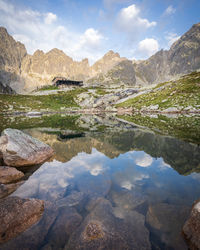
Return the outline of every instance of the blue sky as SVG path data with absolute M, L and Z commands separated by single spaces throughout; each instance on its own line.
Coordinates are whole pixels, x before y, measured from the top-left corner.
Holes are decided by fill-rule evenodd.
M 170 45 L 183 34 L 195 23 L 200 22 L 200 0 L 96 0 L 75 0 L 42 0 L 38 1 L 34 0 L 0 0 L 0 25 L 6 27 L 9 33 L 17 40 L 23 42 L 26 46 L 28 53 L 32 54 L 36 49 L 40 49 L 46 52 L 55 47 L 61 49 L 75 60 L 81 60 L 87 57 L 91 64 L 102 56 L 109 50 L 113 50 L 121 55 L 131 59 L 145 59 L 161 49 L 169 49 Z

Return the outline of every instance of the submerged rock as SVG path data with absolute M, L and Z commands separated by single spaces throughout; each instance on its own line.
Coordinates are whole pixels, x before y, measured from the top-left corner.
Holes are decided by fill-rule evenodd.
M 52 247 L 51 248 L 56 250 L 64 247 L 70 236 L 77 228 L 80 224 L 82 220 L 82 217 L 78 214 L 74 208 L 72 208 L 65 206 L 67 207 L 61 207 L 58 212 L 58 216 L 55 221 L 50 230 L 48 233 L 47 237 L 48 245 Z
M 2 135 L 0 138 L 0 151 L 1 151 L 3 155 L 3 159 L 6 164 L 10 166 L 17 166 L 15 167 L 33 165 L 42 163 L 53 155 L 53 149 L 49 146 L 42 142 L 26 134 L 19 130 L 13 129 L 7 128 L 9 129 L 5 129 L 2 133 Z
M 114 204 L 122 209 L 127 210 L 131 210 L 136 208 L 136 207 L 144 205 L 146 203 L 147 197 L 146 197 L 142 194 L 134 191 L 132 190 L 130 191 L 128 190 L 123 189 L 117 192 L 115 191 L 112 191 L 110 194 L 112 200 Z
M 135 211 L 132 211 L 132 218 L 125 221 L 115 217 L 111 203 L 107 200 L 103 198 L 100 198 L 91 212 L 85 219 L 79 228 L 73 233 L 65 247 L 66 250 L 71 249 L 130 249 L 151 249 L 149 238 L 149 234 L 148 230 L 144 227 L 144 216 L 140 214 Z
M 185 236 L 188 241 L 191 250 L 192 249 L 200 249 L 200 200 L 198 200 L 193 206 L 189 219 L 186 222 L 183 228 L 183 232 Z
M 187 249 L 187 247 L 181 234 L 182 229 L 185 219 L 189 213 L 189 209 L 190 208 L 179 205 L 175 205 L 164 203 L 156 203 L 158 204 L 150 205 L 147 213 L 146 220 L 147 225 L 151 228 L 152 235 L 152 239 L 156 239 L 155 243 L 152 244 L 156 244 L 159 238 L 161 244 L 167 246 L 163 249 L 178 249 L 182 250 Z
M 23 172 L 17 170 L 16 168 L 4 166 L 0 166 L 0 183 L 6 184 L 9 183 L 14 182 L 19 180 L 24 176 Z
M 61 207 L 67 206 L 72 207 L 74 207 L 78 209 L 78 210 L 82 210 L 87 200 L 87 195 L 86 195 L 82 192 L 73 191 L 71 194 L 61 199 L 56 201 L 56 206 Z
M 44 202 L 44 212 L 41 218 L 40 219 L 37 223 L 33 225 L 24 232 L 17 236 L 16 238 L 12 239 L 1 246 L 0 247 L 3 250 L 17 249 L 24 250 L 30 249 L 32 250 L 36 250 L 41 249 L 44 243 L 45 237 L 47 236 L 48 232 L 53 224 L 58 214 L 58 212 L 55 206 L 50 202 Z
M 44 209 L 44 202 L 40 200 L 35 199 L 29 200 L 31 199 L 22 199 L 18 197 L 9 197 L 0 201 L 0 243 L 5 242 L 14 237 L 20 233 L 24 231 L 33 224 L 36 223 L 41 216 Z

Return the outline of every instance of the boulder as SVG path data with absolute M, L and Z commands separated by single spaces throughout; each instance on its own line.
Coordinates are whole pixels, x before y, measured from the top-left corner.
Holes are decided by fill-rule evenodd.
M 85 204 L 87 201 L 87 195 L 84 194 L 86 193 L 81 192 L 73 191 L 71 194 L 63 198 L 56 201 L 56 206 L 58 207 L 62 207 L 66 206 L 73 207 L 77 208 L 77 210 L 81 210 L 83 209 Z
M 51 247 L 51 248 L 56 250 L 59 249 L 63 249 L 63 248 L 67 242 L 70 236 L 77 228 L 80 224 L 82 220 L 82 217 L 78 214 L 74 208 L 72 208 L 65 206 L 67 207 L 61 207 L 58 212 L 58 215 L 47 236 L 46 240 Z
M 144 216 L 140 214 L 135 211 L 132 211 L 131 217 L 126 220 L 122 220 L 116 217 L 113 212 L 113 208 L 110 202 L 103 198 L 99 198 L 96 205 L 77 230 L 74 231 L 65 247 L 66 250 L 73 249 L 113 249 L 152 249 L 149 240 L 149 233 L 144 224 Z
M 153 241 L 153 244 L 157 244 L 159 242 L 160 245 L 164 245 L 163 249 L 178 249 L 185 250 L 188 248 L 187 247 L 182 236 L 181 235 L 182 228 L 189 212 L 189 208 L 185 206 L 180 205 L 176 205 L 165 203 L 157 203 L 149 206 L 148 211 L 146 217 L 146 223 L 150 228 Z M 155 243 L 154 241 L 155 238 Z
M 188 242 L 190 247 L 190 249 L 200 249 L 200 200 L 198 200 L 193 206 L 192 210 L 188 219 L 184 225 L 183 230 L 184 235 Z
M 3 243 L 16 236 L 30 227 L 30 226 L 38 221 L 42 214 L 44 209 L 44 202 L 40 200 L 34 199 L 22 199 L 18 197 L 8 197 L 0 201 L 0 226 L 1 224 L 0 231 L 0 243 Z
M 58 215 L 58 212 L 55 206 L 50 202 L 44 202 L 44 212 L 42 216 L 39 221 L 35 224 L 33 225 L 24 232 L 19 235 L 15 238 L 14 238 L 0 246 L 0 249 L 5 250 L 16 249 L 25 250 L 29 249 L 34 250 L 42 249 L 40 248 L 44 245 L 44 241 L 49 231 L 55 220 Z
M 145 205 L 147 198 L 148 197 L 146 197 L 140 193 L 136 192 L 132 190 L 131 191 L 123 189 L 117 192 L 115 191 L 110 192 L 110 196 L 112 201 L 115 205 L 115 206 L 119 207 L 124 210 L 131 210 L 135 209 L 140 206 Z
M 20 180 L 24 175 L 23 172 L 17 170 L 16 168 L 4 166 L 0 166 L 0 183 L 5 184 L 6 184 Z
M 24 166 L 34 165 L 42 163 L 53 155 L 53 149 L 49 146 L 42 142 L 26 134 L 19 130 L 13 129 L 7 128 L 9 129 L 5 129 L 2 133 L 2 135 L 0 138 L 0 151 L 2 151 L 3 157 L 3 159 L 6 165 L 17 167 Z

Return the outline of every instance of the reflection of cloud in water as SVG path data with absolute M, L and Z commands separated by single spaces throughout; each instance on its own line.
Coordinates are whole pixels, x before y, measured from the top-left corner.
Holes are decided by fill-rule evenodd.
M 160 171 L 162 170 L 166 170 L 172 167 L 168 164 L 166 163 L 165 163 L 163 159 L 160 158 L 160 165 L 159 163 L 158 167 Z
M 123 188 L 128 189 L 126 190 L 131 190 L 134 185 L 129 181 L 122 181 L 121 186 Z
M 140 166 L 141 167 L 148 167 L 152 165 L 153 161 L 152 157 L 144 152 L 140 151 L 141 152 L 132 151 L 134 152 L 130 152 L 126 153 L 129 155 L 127 156 L 131 158 L 135 161 L 136 165 Z
M 86 172 L 89 172 L 91 175 L 96 176 L 102 173 L 107 168 L 105 162 L 106 164 L 107 157 L 103 154 L 99 152 L 95 149 L 92 149 L 92 154 L 80 153 L 69 161 L 65 163 L 60 162 L 55 160 L 51 162 L 47 162 L 42 165 L 14 194 L 22 197 L 33 197 L 39 193 L 50 193 L 51 191 L 59 193 L 61 190 L 66 188 L 70 183 L 73 178 Z

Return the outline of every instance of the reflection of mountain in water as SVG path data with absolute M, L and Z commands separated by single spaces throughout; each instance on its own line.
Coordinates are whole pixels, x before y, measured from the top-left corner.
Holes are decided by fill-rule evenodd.
M 142 150 L 151 155 L 151 156 L 156 158 L 161 157 L 163 158 L 165 162 L 172 166 L 178 173 L 183 174 L 188 174 L 192 172 L 200 172 L 200 147 L 197 145 L 180 140 L 172 137 L 160 135 L 154 133 L 149 131 L 145 131 L 140 129 L 136 129 L 129 132 L 116 133 L 108 134 L 101 134 L 101 137 L 97 137 L 104 142 L 112 145 L 117 149 L 121 151 L 126 152 L 132 150 Z
M 78 154 L 78 153 L 83 152 L 88 153 L 86 154 L 91 154 L 92 150 L 92 148 L 96 148 L 97 150 L 110 158 L 118 157 L 117 156 L 121 153 L 125 151 L 123 151 L 115 148 L 115 145 L 110 144 L 109 142 L 103 141 L 98 139 L 98 135 L 101 133 L 97 133 L 97 137 L 95 138 L 92 137 L 93 133 L 92 133 L 87 136 L 74 138 L 75 139 L 70 139 L 61 141 L 60 138 L 60 134 L 62 133 L 55 134 L 46 132 L 42 132 L 38 130 L 34 129 L 32 130 L 28 130 L 28 133 L 32 135 L 33 137 L 37 138 L 51 146 L 54 150 L 56 153 L 56 157 L 55 155 L 56 160 L 63 162 L 66 162 L 70 160 Z
M 119 156 L 119 154 L 134 150 L 144 151 L 148 154 L 155 158 L 162 157 L 164 161 L 174 168 L 178 173 L 183 174 L 188 174 L 192 172 L 199 172 L 200 168 L 200 147 L 194 144 L 188 143 L 172 137 L 159 135 L 149 131 L 140 129 L 136 129 L 128 132 L 123 132 L 88 133 L 87 136 L 65 141 L 59 141 L 58 139 L 61 135 L 51 134 L 45 133 L 38 130 L 29 130 L 29 133 L 33 136 L 43 141 L 51 146 L 55 150 L 56 154 L 56 159 L 62 162 L 68 161 L 75 156 L 80 152 L 84 152 L 90 154 L 93 148 L 95 148 L 110 158 L 113 158 Z

